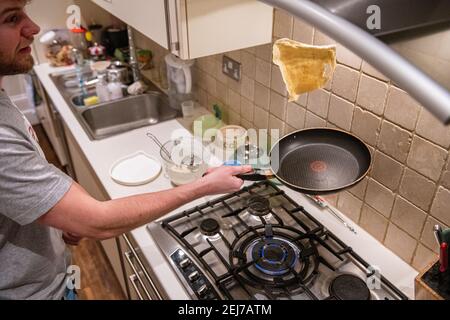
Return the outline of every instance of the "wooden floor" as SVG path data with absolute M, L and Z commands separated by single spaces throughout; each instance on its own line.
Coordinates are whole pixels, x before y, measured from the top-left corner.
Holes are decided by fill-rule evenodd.
M 78 291 L 80 299 L 87 300 L 121 300 L 125 298 L 118 281 L 108 260 L 107 259 L 99 242 L 87 239 L 83 239 L 78 246 L 69 248 L 72 250 L 73 264 L 79 266 L 81 270 L 81 290 Z M 33 127 L 38 137 L 39 141 L 48 161 L 57 167 L 64 171 L 42 127 L 38 125 Z

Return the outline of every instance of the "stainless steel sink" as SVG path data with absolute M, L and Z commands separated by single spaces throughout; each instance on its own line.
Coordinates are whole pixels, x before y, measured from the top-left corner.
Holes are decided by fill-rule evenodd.
M 121 99 L 91 106 L 84 106 L 84 98 L 90 96 L 95 95 L 95 84 L 87 85 L 83 91 L 79 87 L 75 82 L 76 76 L 74 71 L 69 72 L 50 75 L 53 81 L 91 140 L 99 140 L 140 127 L 147 126 L 172 119 L 180 116 L 180 112 L 171 108 L 166 95 L 159 91 L 155 86 L 151 86 L 149 92 L 141 95 L 133 96 L 127 96 Z M 87 80 L 93 78 L 89 72 L 85 72 L 84 75 Z

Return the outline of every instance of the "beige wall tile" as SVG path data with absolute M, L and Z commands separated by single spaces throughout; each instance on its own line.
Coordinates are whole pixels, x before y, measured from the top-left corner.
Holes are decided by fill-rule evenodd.
M 269 123 L 269 113 L 265 110 L 262 109 L 258 107 L 255 107 L 254 118 L 253 124 L 254 123 L 256 128 L 259 129 L 268 129 Z
M 386 247 L 390 249 L 406 262 L 411 263 L 413 256 L 417 246 L 417 241 L 396 226 L 390 222 L 384 243 Z
M 302 20 L 297 18 L 294 18 L 293 40 L 308 44 L 313 44 L 314 27 L 313 29 L 313 27 Z
M 430 212 L 432 216 L 438 219 L 448 225 L 450 225 L 450 191 L 442 187 L 440 187 L 433 202 L 433 204 Z
M 368 185 L 365 198 L 365 202 L 382 214 L 388 218 L 390 217 L 395 197 L 394 193 L 376 181 L 370 178 Z
M 252 122 L 250 122 L 243 118 L 241 118 L 241 123 L 240 125 L 245 128 L 248 129 L 254 129 L 255 126 L 254 126 Z
M 285 135 L 285 123 L 281 120 L 274 116 L 275 115 L 270 114 L 269 120 L 269 124 L 270 134 L 273 135 L 272 130 L 278 130 L 280 138 Z
M 240 113 L 241 98 L 240 94 L 230 89 L 228 91 L 228 104 L 233 111 L 237 113 Z
M 273 33 L 275 37 L 284 38 L 291 38 L 292 36 L 293 24 L 293 16 L 289 13 L 283 10 L 277 9 L 275 9 L 274 18 L 274 26 Z
M 437 261 L 438 257 L 438 255 L 421 244 L 419 242 L 419 244 L 416 251 L 415 256 L 413 259 L 412 265 L 418 272 L 422 272 L 425 271 L 428 266 Z
M 314 44 L 317 45 L 327 45 L 336 44 L 336 41 L 329 37 L 325 34 L 320 31 L 321 30 L 315 29 L 314 36 Z
M 266 110 L 269 110 L 270 100 L 270 89 L 255 81 L 254 98 L 255 105 L 256 105 Z
M 253 122 L 254 116 L 254 108 L 255 108 L 253 103 L 245 98 L 241 98 L 241 108 L 240 113 L 242 117 L 246 120 L 250 122 Z
M 241 95 L 247 99 L 253 102 L 254 101 L 254 97 L 255 81 L 245 75 L 243 75 L 241 79 Z
M 427 214 L 406 200 L 399 196 L 398 195 L 395 202 L 391 218 L 391 221 L 409 234 L 416 239 L 419 239 L 427 216 Z
M 233 111 L 234 110 L 230 110 L 232 109 L 228 110 L 228 120 L 230 125 L 240 125 L 241 119 L 241 117 L 239 113 Z
M 228 89 L 226 85 L 218 81 L 216 83 L 216 94 L 218 99 L 222 101 L 223 104 L 228 104 Z
M 298 129 L 295 128 L 287 124 L 285 124 L 285 134 L 289 134 L 298 130 Z
M 271 77 L 271 63 L 258 58 L 256 60 L 256 71 L 255 80 L 267 87 L 270 87 Z
M 306 111 L 304 108 L 293 102 L 289 102 L 287 105 L 287 110 L 286 121 L 289 126 L 291 126 L 296 129 L 303 129 L 305 124 Z
M 435 183 L 421 175 L 410 169 L 406 168 L 405 172 L 400 185 L 399 193 L 405 198 L 423 210 L 428 211 L 430 207 L 433 197 L 435 193 L 436 187 Z
M 207 74 L 205 75 L 206 83 L 206 89 L 208 93 L 214 96 L 217 96 L 216 89 L 216 79 L 211 76 L 212 75 Z
M 337 203 L 337 208 L 344 214 L 356 223 L 358 223 L 358 222 L 360 218 L 362 206 L 363 205 L 362 201 L 354 196 L 348 192 L 343 192 L 339 194 L 339 195 Z
M 362 70 L 364 73 L 379 79 L 383 81 L 388 81 L 390 80 L 376 69 L 374 68 L 369 64 L 365 61 L 363 61 L 362 68 Z
M 426 110 L 427 109 L 422 108 L 416 130 L 416 133 L 425 138 L 430 140 L 435 143 L 447 149 L 450 147 L 450 126 L 445 126 Z
M 437 253 L 439 253 L 439 247 L 435 238 L 434 233 L 434 226 L 436 225 L 440 225 L 443 229 L 447 228 L 447 226 L 441 222 L 437 220 L 431 216 L 428 216 L 421 236 L 421 240 L 420 241 L 427 247 L 433 251 Z
M 387 121 L 383 121 L 383 122 L 378 143 L 378 148 L 385 153 L 391 156 L 400 162 L 405 163 L 410 149 L 411 141 L 411 133 Z
M 352 132 L 367 143 L 373 146 L 375 146 L 377 142 L 379 133 L 379 129 L 381 124 L 381 118 L 380 118 L 369 112 L 363 111 L 360 107 L 355 107 L 353 118 L 352 127 L 351 132 Z
M 207 95 L 206 91 L 200 88 L 198 88 L 195 92 L 195 98 L 200 105 L 206 108 L 207 106 Z
M 322 89 L 312 91 L 309 95 L 307 106 L 307 109 L 312 112 L 321 117 L 327 119 L 330 97 L 330 93 Z
M 355 102 L 356 98 L 359 80 L 360 73 L 348 67 L 342 65 L 338 65 L 335 71 L 332 84 L 332 92 L 352 102 Z
M 354 195 L 358 198 L 362 200 L 364 199 L 368 183 L 369 179 L 370 178 L 366 177 L 360 182 L 356 185 L 348 190 L 348 191 Z
M 240 93 L 241 91 L 241 81 L 237 81 L 231 78 L 228 78 L 227 76 L 227 84 L 228 88 L 236 92 Z
M 306 112 L 305 127 L 306 128 L 311 128 L 322 127 L 326 127 L 326 120 L 323 119 L 308 111 Z
M 419 114 L 420 109 L 420 105 L 413 99 L 404 91 L 397 88 L 392 85 L 389 90 L 388 98 L 385 113 L 385 117 L 389 120 L 409 130 L 413 130 L 415 128 L 416 124 Z
M 300 95 L 296 102 L 298 104 L 304 107 L 307 107 L 308 96 L 310 96 L 306 93 L 301 95 Z
M 379 241 L 383 242 L 386 232 L 388 225 L 388 220 L 382 215 L 375 210 L 364 204 L 361 214 L 361 218 L 359 224 L 363 228 Z
M 241 54 L 242 64 L 242 73 L 252 79 L 254 79 L 256 74 L 256 56 L 244 50 Z
M 376 151 L 374 158 L 373 166 L 371 174 L 376 180 L 384 185 L 388 188 L 394 191 L 398 189 L 403 171 L 403 165 L 395 160 L 379 151 Z
M 388 85 L 384 82 L 382 82 L 366 75 L 362 75 L 357 98 L 357 104 L 362 107 L 380 116 L 383 114 L 385 106 L 386 98 L 388 90 Z
M 286 98 L 275 92 L 271 92 L 270 103 L 270 107 L 269 109 L 271 114 L 275 115 L 277 117 L 282 120 L 285 120 L 286 118 L 287 102 L 287 98 Z
M 446 170 L 443 173 L 443 174 L 442 178 L 440 182 L 445 188 L 450 189 L 450 171 Z
M 271 89 L 284 96 L 287 96 L 287 91 L 286 86 L 282 77 L 282 75 L 280 69 L 277 65 L 272 64 L 271 83 Z
M 336 57 L 338 62 L 342 64 L 344 64 L 357 70 L 360 70 L 362 64 L 362 60 L 359 56 L 355 54 L 350 50 L 338 43 L 337 48 L 337 52 Z
M 238 62 L 241 62 L 241 50 L 236 50 L 232 51 L 224 53 L 224 55 L 225 55 Z
M 329 111 L 328 116 L 328 120 L 340 128 L 350 132 L 353 118 L 354 105 L 347 101 L 335 95 L 331 95 Z
M 255 47 L 256 51 L 255 56 L 256 54 L 256 57 L 265 61 L 270 62 L 272 61 L 272 52 L 273 48 L 272 43 L 268 43 L 270 44 L 267 44 Z
M 416 170 L 434 181 L 438 180 L 444 167 L 448 152 L 446 150 L 416 136 L 415 136 L 412 144 L 410 153 L 408 157 L 407 164 L 412 168 Z

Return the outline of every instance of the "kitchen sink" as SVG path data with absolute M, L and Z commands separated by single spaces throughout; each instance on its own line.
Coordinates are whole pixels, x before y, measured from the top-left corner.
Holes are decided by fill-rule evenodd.
M 155 86 L 150 84 L 150 88 L 147 93 L 135 96 L 125 96 L 124 98 L 91 106 L 85 106 L 84 102 L 84 98 L 95 95 L 95 82 L 90 72 L 84 72 L 83 75 L 87 81 L 83 91 L 77 84 L 75 71 L 68 72 L 49 75 L 53 81 L 76 117 L 91 140 L 98 140 L 102 139 L 141 127 L 152 125 L 175 118 L 180 116 L 180 112 L 170 107 L 167 96 L 163 93 Z

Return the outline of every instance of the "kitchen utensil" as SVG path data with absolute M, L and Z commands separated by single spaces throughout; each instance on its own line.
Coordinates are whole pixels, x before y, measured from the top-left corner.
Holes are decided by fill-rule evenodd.
M 137 186 L 149 183 L 155 179 L 160 174 L 162 166 L 158 160 L 142 151 L 138 151 L 119 160 L 113 164 L 110 170 L 110 177 L 117 183 L 127 186 Z
M 148 132 L 147 135 L 147 137 L 151 138 L 160 148 L 161 150 L 166 156 L 169 160 L 171 160 L 171 156 L 169 152 L 160 141 L 156 136 Z
M 442 274 L 448 270 L 448 245 L 446 242 L 442 242 L 440 246 L 440 267 L 439 269 Z
M 181 185 L 190 183 L 202 177 L 209 167 L 203 157 L 203 145 L 191 137 L 181 137 L 177 139 L 169 141 L 163 144 L 151 133 L 147 133 L 147 136 L 151 138 L 160 148 L 160 155 L 164 162 L 165 171 L 171 182 L 177 185 Z
M 275 176 L 281 183 L 301 193 L 313 195 L 322 195 L 335 193 L 351 187 L 360 182 L 368 174 L 372 161 L 371 155 L 367 146 L 359 139 L 353 135 L 337 129 L 325 128 L 315 128 L 297 131 L 289 134 L 280 139 L 273 147 L 270 154 L 270 174 Z M 266 179 L 265 172 L 258 172 L 238 175 L 240 179 L 255 181 L 255 177 L 261 180 Z
M 330 206 L 326 200 L 319 196 L 306 195 L 310 198 L 310 199 L 320 207 L 326 209 L 336 218 L 348 229 L 352 232 L 352 233 L 357 234 L 355 228 L 348 224 L 339 213 Z

